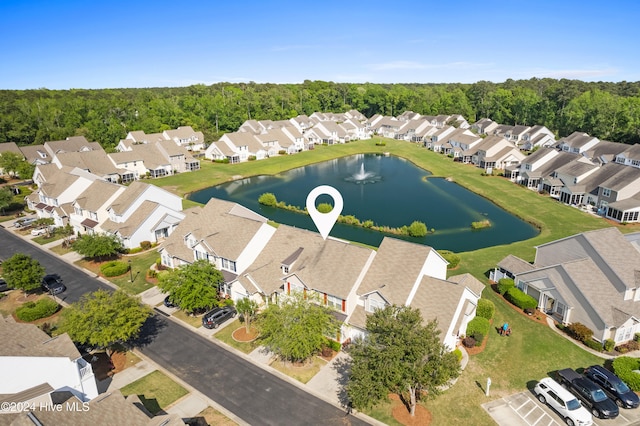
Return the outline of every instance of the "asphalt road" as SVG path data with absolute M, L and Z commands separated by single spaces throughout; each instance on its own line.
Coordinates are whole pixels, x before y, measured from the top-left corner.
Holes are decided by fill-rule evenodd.
M 267 372 L 261 368 L 230 352 L 213 342 L 158 315 L 154 315 L 147 321 L 135 346 L 144 354 L 161 366 L 177 376 L 251 425 L 366 425 L 364 421 L 352 416 L 346 416 L 344 411 Z M 69 303 L 76 302 L 84 293 L 102 289 L 111 289 L 107 285 L 68 264 L 51 253 L 27 242 L 6 229 L 0 227 L 0 259 L 4 260 L 19 252 L 27 254 L 38 260 L 46 269 L 46 273 L 58 273 L 67 287 L 62 299 Z

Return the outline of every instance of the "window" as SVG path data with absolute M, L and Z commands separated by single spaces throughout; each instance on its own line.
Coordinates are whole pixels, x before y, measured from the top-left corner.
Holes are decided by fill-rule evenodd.
M 606 197 L 610 197 L 611 195 L 611 189 L 606 188 L 602 188 L 602 196 Z
M 369 312 L 373 312 L 377 309 L 384 309 L 385 305 L 383 301 L 370 297 L 367 298 L 366 308 L 365 310 Z
M 334 296 L 328 295 L 327 296 L 327 306 L 337 310 L 342 310 L 342 299 L 339 298 Z
M 195 249 L 196 260 L 206 260 L 208 259 L 208 255 L 207 253 L 196 250 Z

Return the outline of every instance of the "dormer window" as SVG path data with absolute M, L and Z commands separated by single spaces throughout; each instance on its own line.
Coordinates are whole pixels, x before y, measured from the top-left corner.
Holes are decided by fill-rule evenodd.
M 285 265 L 282 265 L 281 267 L 283 274 L 288 274 L 289 272 L 289 266 Z

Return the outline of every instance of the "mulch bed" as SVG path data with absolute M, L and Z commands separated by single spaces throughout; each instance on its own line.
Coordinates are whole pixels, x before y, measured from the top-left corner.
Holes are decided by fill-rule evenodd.
M 233 331 L 232 336 L 233 339 L 239 342 L 250 342 L 256 339 L 260 335 L 257 329 L 251 327 L 249 333 L 247 333 L 245 325 Z
M 393 403 L 392 414 L 395 420 L 406 426 L 426 426 L 430 424 L 432 419 L 432 415 L 430 411 L 426 409 L 422 404 L 416 404 L 415 415 L 411 416 L 407 407 L 397 394 L 390 394 L 389 398 Z
M 531 315 L 524 312 L 524 311 L 507 300 L 497 290 L 497 284 L 491 284 L 491 287 L 499 298 L 501 298 L 505 303 L 508 306 L 516 312 L 517 312 L 521 315 L 526 317 L 535 322 L 545 325 L 547 325 L 547 318 L 546 314 L 542 313 L 538 309 Z

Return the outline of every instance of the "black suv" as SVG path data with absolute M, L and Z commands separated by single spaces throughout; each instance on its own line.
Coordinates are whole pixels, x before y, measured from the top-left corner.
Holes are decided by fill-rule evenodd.
M 619 410 L 616 405 L 599 386 L 589 379 L 569 368 L 558 371 L 559 382 L 582 401 L 583 405 L 590 409 L 592 414 L 597 417 L 605 419 L 614 418 L 619 415 Z
M 10 288 L 7 283 L 4 279 L 0 278 L 0 292 L 4 292 L 5 291 L 10 290 Z
M 66 291 L 66 286 L 63 284 L 58 275 L 45 275 L 42 280 L 41 285 L 43 290 L 50 293 L 54 295 L 59 294 Z
M 235 308 L 231 306 L 221 307 L 215 308 L 205 314 L 202 319 L 203 326 L 208 329 L 217 328 L 224 322 L 228 319 L 236 316 L 237 312 Z
M 584 374 L 591 380 L 603 388 L 603 389 L 620 407 L 627 408 L 637 408 L 640 404 L 640 399 L 623 381 L 610 371 L 601 366 L 595 365 L 584 370 Z

